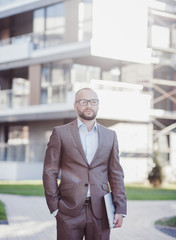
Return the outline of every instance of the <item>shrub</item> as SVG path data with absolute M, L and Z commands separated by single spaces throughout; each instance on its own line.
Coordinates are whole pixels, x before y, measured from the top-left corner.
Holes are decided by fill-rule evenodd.
M 163 180 L 162 168 L 158 159 L 158 155 L 159 154 L 155 153 L 154 154 L 153 160 L 154 166 L 150 172 L 149 171 L 148 178 L 149 182 L 155 187 L 159 187 L 162 184 Z

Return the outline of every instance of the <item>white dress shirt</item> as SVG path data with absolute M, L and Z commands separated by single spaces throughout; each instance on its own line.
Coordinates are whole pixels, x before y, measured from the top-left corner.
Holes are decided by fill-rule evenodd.
M 77 120 L 78 121 L 78 125 L 79 133 L 83 149 L 88 163 L 90 166 L 91 161 L 92 161 L 97 149 L 98 145 L 98 134 L 97 125 L 96 121 L 91 131 L 88 131 L 88 129 L 86 125 L 80 121 L 79 117 Z M 90 185 L 88 185 L 88 188 L 87 197 L 90 197 Z

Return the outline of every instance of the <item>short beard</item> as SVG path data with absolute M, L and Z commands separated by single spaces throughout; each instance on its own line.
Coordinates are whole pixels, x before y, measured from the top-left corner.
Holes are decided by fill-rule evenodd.
M 89 120 L 87 121 L 94 120 L 96 118 L 97 114 L 95 111 L 94 114 L 91 116 L 87 116 L 83 113 L 78 112 L 79 117 L 85 120 Z

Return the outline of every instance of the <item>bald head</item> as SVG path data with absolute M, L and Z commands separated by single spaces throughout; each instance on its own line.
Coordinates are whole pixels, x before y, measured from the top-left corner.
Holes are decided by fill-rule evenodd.
M 78 90 L 75 95 L 75 102 L 79 100 L 80 99 L 84 99 L 85 98 L 86 100 L 86 96 L 91 95 L 92 95 L 92 98 L 97 99 L 98 99 L 98 95 L 97 94 L 93 89 L 89 88 L 83 88 L 79 90 Z

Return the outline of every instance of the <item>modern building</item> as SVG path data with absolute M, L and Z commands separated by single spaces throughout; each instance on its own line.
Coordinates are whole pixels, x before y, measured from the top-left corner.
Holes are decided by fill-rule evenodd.
M 0 179 L 41 179 L 45 148 L 54 125 L 63 125 L 73 120 L 76 116 L 73 110 L 74 94 L 79 88 L 90 86 L 96 90 L 100 99 L 100 108 L 97 121 L 102 124 L 116 131 L 118 136 L 120 149 L 121 163 L 124 169 L 126 182 L 145 182 L 152 165 L 152 152 L 158 152 L 170 181 L 176 181 L 174 174 L 174 168 L 176 169 L 176 35 L 176 0 L 107 0 L 0 0 Z

